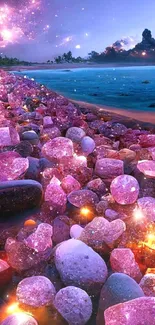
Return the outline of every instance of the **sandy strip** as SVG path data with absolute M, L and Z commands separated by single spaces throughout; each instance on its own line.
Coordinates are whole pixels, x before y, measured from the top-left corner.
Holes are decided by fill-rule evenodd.
M 91 109 L 92 112 L 97 110 L 98 111 L 101 113 L 104 112 L 110 115 L 113 114 L 118 116 L 125 117 L 136 120 L 144 122 L 148 122 L 152 124 L 155 124 L 155 112 L 151 112 L 135 111 L 129 111 L 125 109 L 121 109 L 103 105 L 97 105 L 86 102 L 80 101 L 78 101 L 70 99 L 73 103 L 77 104 L 81 107 L 85 107 L 86 108 Z
M 149 65 L 151 64 L 135 63 L 111 63 L 98 64 L 96 63 L 63 63 L 61 64 L 33 64 L 29 66 L 19 66 L 21 65 L 15 66 L 11 66 L 1 67 L 4 69 L 8 71 L 15 71 L 34 70 L 54 70 L 58 69 L 67 70 L 85 68 L 85 69 L 90 68 L 99 68 L 97 69 L 104 68 L 110 68 L 127 67 L 131 67 L 151 66 Z M 151 65 L 152 67 L 153 65 L 153 64 Z

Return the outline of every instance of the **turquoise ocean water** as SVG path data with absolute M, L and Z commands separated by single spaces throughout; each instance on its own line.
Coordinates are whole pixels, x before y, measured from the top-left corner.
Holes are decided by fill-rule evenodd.
M 72 99 L 88 102 L 101 105 L 111 106 L 128 110 L 147 111 L 155 113 L 155 66 L 148 67 L 138 67 L 104 68 L 85 68 L 66 70 L 34 70 L 21 72 L 22 75 L 26 75 L 38 82 L 45 85 L 49 88 Z

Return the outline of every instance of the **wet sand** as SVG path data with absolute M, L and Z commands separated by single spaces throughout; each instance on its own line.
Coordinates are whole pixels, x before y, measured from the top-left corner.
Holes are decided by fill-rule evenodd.
M 78 101 L 70 99 L 72 102 L 79 105 L 79 107 L 87 108 L 91 110 L 92 112 L 97 111 L 98 111 L 101 116 L 103 111 L 103 113 L 105 113 L 110 116 L 112 115 L 117 117 L 117 116 L 121 118 L 125 117 L 131 119 L 137 120 L 138 121 L 147 122 L 153 124 L 155 124 L 155 111 L 154 113 L 152 112 L 134 111 L 130 111 L 122 108 L 122 109 L 103 105 L 97 105 L 86 102 L 80 101 Z

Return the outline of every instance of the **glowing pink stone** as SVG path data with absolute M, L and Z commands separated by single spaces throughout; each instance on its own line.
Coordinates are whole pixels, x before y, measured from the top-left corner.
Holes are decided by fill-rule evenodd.
M 128 275 L 138 282 L 141 280 L 142 276 L 138 265 L 136 261 L 133 253 L 131 250 L 132 249 L 124 248 L 115 248 L 111 253 L 110 257 L 110 261 L 111 267 L 113 272 L 124 273 Z
M 61 137 L 57 137 L 53 139 L 48 141 L 42 148 L 42 154 L 48 159 L 52 161 L 59 161 L 61 158 L 66 157 L 72 157 L 74 152 L 73 148 L 73 144 L 71 140 L 67 138 Z
M 21 158 L 21 157 L 18 153 L 10 151 L 5 152 L 1 153 L 0 154 L 0 169 L 1 171 L 0 176 L 0 180 L 1 182 L 5 181 L 14 180 L 21 178 L 26 172 L 29 166 L 29 160 L 26 158 Z
M 54 124 L 53 123 L 51 116 L 45 116 L 43 119 L 43 127 L 45 128 L 50 127 Z
M 0 130 L 0 147 L 7 146 L 15 145 L 19 143 L 20 141 L 20 140 L 19 136 L 17 132 L 14 128 L 6 127 L 1 127 Z
M 27 246 L 32 249 L 33 249 L 37 252 L 43 252 L 47 250 L 45 249 L 52 248 L 52 242 L 51 238 L 53 234 L 53 227 L 50 225 L 46 223 L 42 223 L 37 227 L 36 231 L 29 236 L 24 241 L 26 245 Z
M 141 297 L 136 299 L 135 299 L 122 303 L 113 306 L 106 309 L 104 313 L 105 319 L 105 325 L 112 325 L 116 324 L 123 325 L 153 325 L 155 320 L 155 298 L 153 297 Z
M 146 147 L 151 147 L 155 146 L 155 134 L 144 134 L 146 135 L 142 135 L 138 138 L 140 138 L 140 145 L 145 148 L 145 147 L 148 148 Z
M 116 202 L 122 205 L 131 204 L 133 204 L 137 200 L 139 193 L 139 185 L 136 179 L 133 177 L 129 175 L 120 175 L 113 180 L 110 187 L 111 193 Z
M 73 205 L 76 207 L 80 208 L 84 206 L 94 206 L 99 200 L 97 194 L 93 192 L 92 191 L 83 189 L 84 190 L 79 190 L 71 192 L 68 196 L 68 201 Z
M 155 274 L 151 273 L 147 274 L 145 274 L 143 278 L 141 280 L 139 284 L 143 291 L 146 296 L 150 296 L 155 297 Z
M 141 173 L 142 172 L 145 176 L 152 178 L 155 178 L 155 161 L 149 160 L 145 160 L 143 161 L 139 161 L 137 165 L 137 167 Z
M 68 194 L 75 190 L 77 190 L 81 189 L 81 185 L 80 184 L 75 178 L 70 175 L 68 175 L 62 179 L 61 185 L 64 191 Z
M 116 159 L 108 158 L 104 158 L 96 161 L 95 170 L 96 175 L 97 175 L 102 178 L 113 178 L 119 175 L 123 174 L 124 170 L 123 172 L 124 166 L 123 161 Z
M 51 281 L 47 278 L 43 276 L 33 276 L 24 279 L 18 284 L 16 294 L 18 301 L 23 304 L 37 308 L 38 307 L 46 306 L 51 305 L 53 301 L 56 293 L 55 289 Z
M 63 190 L 60 185 L 51 183 L 51 184 L 48 185 L 45 192 L 45 201 L 48 202 L 49 202 L 51 211 L 52 210 L 55 210 L 60 213 L 62 213 L 64 212 L 66 208 L 67 198 L 66 194 Z

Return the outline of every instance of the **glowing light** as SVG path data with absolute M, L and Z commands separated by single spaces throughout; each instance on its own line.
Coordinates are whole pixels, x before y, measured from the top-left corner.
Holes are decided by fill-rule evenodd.
M 149 268 L 146 270 L 146 274 L 155 274 L 155 268 Z
M 6 29 L 1 31 L 1 36 L 2 36 L 4 41 L 11 41 L 12 37 L 13 37 L 12 32 L 11 30 Z
M 36 223 L 33 219 L 29 219 L 25 221 L 24 226 L 35 226 L 36 224 Z
M 141 212 L 143 211 L 138 208 L 137 207 L 134 211 L 134 216 L 135 220 L 138 220 L 136 221 L 144 219 L 144 214 Z
M 81 207 L 80 214 L 86 217 L 90 214 L 91 211 L 86 207 L 83 207 L 82 209 Z
M 57 47 L 60 46 L 58 47 L 63 46 L 65 45 L 73 40 L 73 36 L 70 35 L 70 36 L 65 37 L 59 45 L 57 45 Z M 56 39 L 57 38 L 60 36 L 56 35 Z
M 23 37 L 28 39 L 32 39 L 32 35 L 33 33 L 35 39 L 35 28 L 37 24 L 37 19 L 40 17 L 35 15 L 40 9 L 41 4 L 41 0 L 31 0 L 22 5 L 22 0 L 21 2 L 20 9 L 15 7 L 16 6 L 10 6 L 6 5 L 0 6 L 0 47 L 5 47 L 9 44 L 7 43 L 12 43 L 20 41 L 20 38 Z M 32 18 L 31 19 L 31 15 L 36 16 Z
M 9 307 L 8 305 L 6 312 L 8 312 L 6 313 L 10 315 L 16 313 L 21 313 L 22 312 L 20 308 L 19 307 L 19 303 L 18 302 L 14 302 L 16 303 L 12 303 Z
M 146 242 L 144 242 L 145 246 L 149 247 L 151 249 L 155 250 L 155 234 L 154 233 L 150 233 L 147 235 Z
M 143 51 L 142 54 L 142 56 L 146 56 L 146 52 Z
M 80 46 L 79 44 L 74 47 L 77 49 L 81 49 L 81 44 Z

